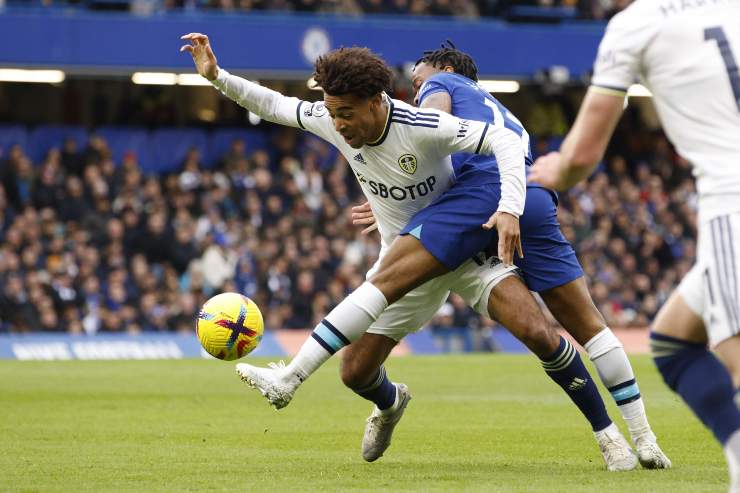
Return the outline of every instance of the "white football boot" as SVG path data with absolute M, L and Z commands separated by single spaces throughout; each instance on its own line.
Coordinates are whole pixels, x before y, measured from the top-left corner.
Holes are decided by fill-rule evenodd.
M 406 407 L 412 397 L 406 385 L 400 383 L 395 385 L 397 390 L 397 398 L 393 408 L 390 412 L 382 412 L 376 405 L 371 415 L 367 419 L 362 444 L 362 455 L 365 461 L 371 462 L 380 458 L 390 445 L 393 432 L 395 427 L 403 415 Z
M 268 364 L 269 368 L 262 368 L 243 363 L 236 364 L 236 371 L 240 378 L 252 388 L 257 389 L 268 401 L 275 409 L 280 409 L 286 407 L 290 402 L 295 392 L 303 381 L 296 375 L 288 372 L 282 359 L 278 364 L 272 362 Z
M 672 467 L 672 463 L 659 446 L 653 432 L 636 439 L 635 442 L 635 448 L 639 462 L 644 469 L 668 469 Z
M 609 471 L 627 471 L 635 469 L 638 463 L 638 459 L 628 443 L 615 424 L 612 424 L 604 430 L 594 433 L 603 458 Z

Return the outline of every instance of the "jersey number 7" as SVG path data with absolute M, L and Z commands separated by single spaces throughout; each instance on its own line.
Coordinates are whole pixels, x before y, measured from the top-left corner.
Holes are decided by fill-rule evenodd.
M 739 111 L 740 109 L 740 75 L 737 62 L 734 56 L 728 39 L 723 28 L 719 26 L 704 29 L 704 37 L 705 41 L 711 40 L 715 40 L 727 70 L 734 97 Z

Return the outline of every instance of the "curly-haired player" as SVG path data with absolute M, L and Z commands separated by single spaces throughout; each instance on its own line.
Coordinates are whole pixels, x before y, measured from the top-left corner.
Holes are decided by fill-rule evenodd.
M 366 48 L 343 48 L 329 53 L 317 60 L 314 77 L 324 90 L 324 101 L 312 104 L 282 95 L 235 76 L 218 67 L 207 36 L 193 33 L 184 37 L 192 42 L 181 49 L 192 53 L 198 71 L 226 95 L 267 120 L 309 130 L 335 145 L 346 157 L 375 213 L 382 242 L 380 258 L 363 283 L 322 320 L 287 367 L 258 368 L 241 362 L 236 370 L 248 384 L 257 388 L 276 408 L 287 406 L 300 384 L 339 349 L 353 343 L 345 352 L 359 357 L 343 357 L 342 378 L 353 390 L 376 404 L 363 438 L 363 457 L 370 462 L 381 456 L 390 443 L 391 434 L 411 397 L 405 385 L 391 383 L 380 365 L 398 340 L 422 327 L 445 301 L 450 290 L 456 292 L 480 313 L 500 319 L 541 358 L 549 376 L 562 387 L 590 421 L 594 430 L 603 430 L 611 425 L 602 400 L 575 348 L 547 325 L 533 298 L 511 266 L 514 246 L 521 248 L 518 239 L 518 218 L 524 207 L 525 163 L 530 161 L 526 132 L 520 127 L 459 119 L 436 110 L 422 111 L 387 96 L 392 74 L 379 57 Z M 496 156 L 497 166 L 454 176 L 449 154 L 456 152 Z M 499 261 L 476 255 L 492 242 L 494 224 L 498 231 Z M 505 297 L 492 292 L 499 283 L 506 283 Z M 605 441 L 618 448 L 623 445 L 605 434 Z M 352 366 L 352 361 L 361 361 L 368 366 Z M 424 211 L 433 211 L 417 223 Z

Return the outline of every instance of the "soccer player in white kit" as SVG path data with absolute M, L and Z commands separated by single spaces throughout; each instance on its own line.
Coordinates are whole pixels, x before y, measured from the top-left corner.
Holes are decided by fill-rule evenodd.
M 740 396 L 737 392 L 740 380 L 740 249 L 740 205 L 740 0 L 679 1 L 675 0 L 637 0 L 610 21 L 598 52 L 592 83 L 574 124 L 559 152 L 551 153 L 537 160 L 529 179 L 558 190 L 565 190 L 590 175 L 601 158 L 622 111 L 626 90 L 639 76 L 652 92 L 656 108 L 665 131 L 679 153 L 693 164 L 699 194 L 698 261 L 659 312 L 652 326 L 651 345 L 656 364 L 668 386 L 679 394 L 724 447 L 730 473 L 730 492 L 740 493 Z M 709 351 L 708 346 L 715 351 L 721 362 Z
M 505 299 L 518 305 L 523 313 L 510 317 L 513 330 L 541 360 L 548 376 L 563 388 L 591 424 L 609 470 L 629 470 L 638 462 L 627 443 L 609 418 L 603 402 L 577 351 L 546 323 L 533 298 L 519 278 L 511 278 L 514 268 L 502 262 L 469 258 L 492 243 L 484 232 L 505 207 L 519 215 L 524 203 L 524 166 L 527 141 L 501 123 L 461 120 L 442 112 L 418 110 L 403 102 L 390 99 L 381 91 L 390 85 L 391 73 L 383 61 L 365 48 L 338 49 L 317 60 L 315 77 L 325 91 L 324 102 L 310 103 L 290 98 L 230 74 L 218 66 L 206 35 L 194 33 L 182 37 L 192 42 L 180 49 L 191 53 L 199 73 L 227 96 L 265 119 L 311 131 L 336 146 L 346 157 L 368 199 L 378 211 L 377 220 L 383 244 L 379 261 L 368 274 L 368 280 L 326 316 L 313 332 L 289 366 L 260 368 L 243 363 L 236 365 L 240 377 L 256 388 L 278 409 L 288 404 L 299 385 L 336 351 L 361 337 L 397 340 L 421 327 L 445 300 L 450 290 L 456 292 L 480 314 L 495 316 Z M 374 283 L 389 257 L 402 264 L 402 272 L 389 278 L 420 276 L 413 268 L 423 269 L 418 260 L 393 251 L 399 240 L 418 241 L 402 235 L 412 215 L 430 204 L 435 197 L 449 199 L 454 188 L 460 212 L 448 211 L 453 224 L 425 222 L 423 226 L 447 226 L 436 238 L 453 251 L 460 263 L 403 295 L 387 302 Z M 389 445 L 392 432 L 411 396 L 405 385 L 392 383 L 383 372 L 353 390 L 380 407 L 375 408 L 363 441 L 363 457 L 369 461 L 378 459 Z M 459 150 L 496 155 L 501 181 L 486 182 L 475 174 L 474 186 L 465 188 L 462 178 L 452 188 L 452 169 L 449 153 Z M 507 282 L 505 298 L 493 294 L 494 287 L 501 281 Z M 497 223 L 499 256 L 501 252 L 502 223 Z M 408 279 L 403 278 L 395 285 L 408 286 Z M 498 212 L 489 217 L 498 202 Z M 458 247 L 452 238 L 463 240 Z

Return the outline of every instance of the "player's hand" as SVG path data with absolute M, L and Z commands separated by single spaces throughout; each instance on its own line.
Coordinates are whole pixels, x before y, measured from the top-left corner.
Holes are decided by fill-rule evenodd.
M 187 52 L 191 54 L 198 73 L 210 81 L 216 80 L 218 73 L 218 69 L 217 60 L 213 51 L 210 45 L 209 39 L 207 35 L 199 33 L 191 33 L 181 36 L 181 39 L 189 41 L 191 43 L 182 46 L 179 52 Z
M 520 235 L 519 220 L 516 216 L 505 212 L 496 212 L 491 217 L 487 223 L 483 224 L 484 229 L 491 229 L 495 227 L 498 233 L 498 256 L 505 266 L 509 266 L 513 264 L 514 254 L 516 252 L 520 258 L 524 257 Z
M 561 156 L 560 152 L 554 151 L 538 158 L 530 169 L 528 177 L 528 182 L 535 182 L 540 184 L 549 189 L 561 191 L 565 188 L 561 178 L 560 168 Z
M 362 230 L 361 234 L 366 235 L 378 228 L 377 224 L 369 203 L 370 202 L 365 202 L 364 204 L 352 207 L 352 212 L 351 216 L 353 225 L 369 225 Z

